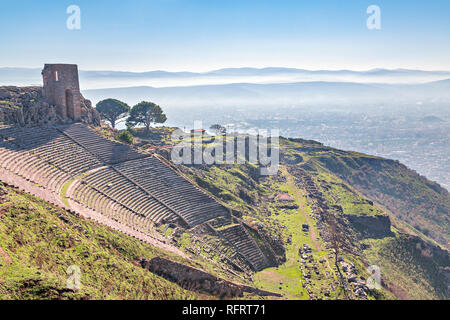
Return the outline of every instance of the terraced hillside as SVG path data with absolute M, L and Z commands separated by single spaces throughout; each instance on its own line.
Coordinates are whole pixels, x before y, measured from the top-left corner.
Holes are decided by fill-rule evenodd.
M 187 290 L 144 269 L 137 263 L 142 256 L 146 258 L 161 257 L 196 267 L 202 266 L 198 262 L 161 249 L 133 238 L 113 229 L 75 215 L 18 189 L 7 187 L 0 183 L 0 300 L 51 299 L 193 299 L 214 299 L 213 295 L 201 294 Z M 67 272 L 70 266 L 77 266 L 80 271 L 80 289 L 69 288 L 67 282 L 73 274 Z
M 298 139 L 285 140 L 285 159 L 292 159 L 296 156 L 303 155 L 301 166 L 305 168 L 317 169 L 331 173 L 372 201 L 382 206 L 391 213 L 393 217 L 402 221 L 410 226 L 410 231 L 414 229 L 424 235 L 434 240 L 448 249 L 450 241 L 450 194 L 446 189 L 411 170 L 397 161 L 382 158 L 358 153 L 339 150 L 325 146 L 317 142 Z
M 263 234 L 269 234 L 271 239 L 278 239 L 285 251 L 285 260 L 280 254 L 277 266 L 267 268 L 255 274 L 254 281 L 259 287 L 280 293 L 291 299 L 448 299 L 450 282 L 450 259 L 448 251 L 431 239 L 432 232 L 426 235 L 412 225 L 407 217 L 409 213 L 408 208 L 412 208 L 425 224 L 436 224 L 433 210 L 428 216 L 422 209 L 428 207 L 443 208 L 441 222 L 449 217 L 448 205 L 449 195 L 443 192 L 433 183 L 405 168 L 396 171 L 395 162 L 370 156 L 332 149 L 316 142 L 297 139 L 280 139 L 280 170 L 276 176 L 260 176 L 258 167 L 249 163 L 239 165 L 183 166 L 181 171 L 241 214 L 259 247 L 263 249 Z M 400 199 L 386 195 L 374 199 L 351 180 L 357 176 L 371 173 L 381 187 L 397 180 L 398 190 L 408 190 Z M 340 173 L 332 166 L 325 166 L 326 163 L 338 162 L 350 157 L 361 157 L 361 163 L 366 159 L 370 158 L 388 167 L 377 176 L 363 165 L 359 167 L 355 164 L 345 173 Z M 364 286 L 370 274 L 366 269 L 373 264 L 381 269 L 382 288 L 378 290 L 369 290 Z M 416 185 L 435 186 L 424 193 L 412 193 Z M 401 214 L 390 210 L 390 206 L 383 202 L 384 196 L 399 209 Z M 409 196 L 413 198 L 409 206 L 402 209 L 402 201 Z M 375 192 L 383 193 L 382 189 L 372 181 Z M 448 227 L 440 225 L 441 230 L 448 233 Z M 266 257 L 271 256 L 270 252 L 263 250 Z M 383 178 L 388 174 L 391 180 Z M 417 204 L 419 198 L 423 203 Z
M 177 173 L 175 169 L 155 155 L 140 151 L 130 146 L 106 138 L 83 124 L 28 128 L 12 126 L 4 126 L 0 128 L 0 168 L 0 179 L 70 210 L 92 217 L 129 234 L 165 246 L 173 246 L 157 227 L 162 227 L 167 231 L 168 226 L 176 226 L 182 230 L 192 228 L 212 221 L 218 218 L 231 218 L 231 211 Z M 245 264 L 256 270 L 263 268 L 266 260 L 253 240 L 238 223 L 238 227 L 228 234 L 228 245 L 239 251 L 242 248 L 250 248 L 243 260 Z
M 450 199 L 449 192 L 438 184 L 429 180 L 396 161 L 352 153 L 348 153 L 344 156 L 337 157 L 333 160 L 325 160 L 322 155 L 313 161 L 316 161 L 348 183 L 370 199 L 383 205 L 399 219 L 406 222 L 422 233 L 449 249 L 450 245 Z
M 147 148 L 157 153 L 145 152 L 147 142 L 140 141 L 140 149 L 119 143 L 81 124 L 42 128 L 21 128 L 6 126 L 0 128 L 0 179 L 69 211 L 94 220 L 141 240 L 160 251 L 160 256 L 169 255 L 179 261 L 190 257 L 211 273 L 278 294 L 285 299 L 449 299 L 450 262 L 448 251 L 436 243 L 440 238 L 433 231 L 449 232 L 445 222 L 448 217 L 448 195 L 430 182 L 405 168 L 398 170 L 395 162 L 365 155 L 328 148 L 316 142 L 297 139 L 280 139 L 280 170 L 275 176 L 261 176 L 259 167 L 251 163 L 228 165 L 198 166 L 175 166 L 168 161 L 167 142 L 161 140 L 157 147 L 150 141 Z M 31 232 L 39 232 L 48 237 L 47 231 L 31 229 L 23 240 L 11 223 L 15 219 L 20 222 L 17 227 L 26 224 L 26 210 L 15 205 L 23 198 L 38 200 L 22 192 L 9 188 L 15 200 L 4 206 L 2 235 L 15 235 L 6 237 L 2 247 L 10 259 L 28 259 L 40 265 L 32 271 L 49 270 L 52 279 L 58 269 L 43 264 L 39 255 L 31 256 L 31 251 L 38 253 L 44 241 L 30 242 Z M 61 285 L 50 285 L 44 280 L 14 280 L 15 292 L 0 286 L 1 293 L 16 297 L 24 292 L 30 297 L 39 296 L 22 288 L 31 286 L 42 292 L 41 284 L 53 289 L 49 297 L 70 297 L 75 293 L 66 291 Z M 381 269 L 382 288 L 378 290 L 368 288 L 366 279 L 370 276 L 366 268 L 376 265 Z M 69 243 L 76 232 L 70 229 L 66 234 L 58 233 L 52 238 L 57 243 Z M 20 257 L 12 248 L 19 247 L 24 241 L 30 243 L 30 251 Z M 405 195 L 386 192 L 386 185 L 395 182 Z M 370 194 L 357 180 L 363 175 L 373 187 Z M 367 168 L 365 162 L 381 163 L 379 177 L 374 168 Z M 119 293 L 110 289 L 109 296 L 97 292 L 91 297 L 117 297 Z M 421 220 L 419 227 L 410 220 L 408 209 Z M 415 194 L 416 187 L 428 186 L 427 192 Z M 432 212 L 427 217 L 423 208 L 442 208 Z M 406 207 L 401 202 L 409 196 L 414 198 Z M 427 232 L 419 228 L 426 225 L 437 225 Z M 92 272 L 106 270 L 109 266 L 102 265 Z M 97 288 L 103 283 L 88 279 Z M 207 137 L 209 147 L 213 144 L 213 137 Z M 345 171 L 335 164 L 346 163 Z M 107 228 L 93 224 L 92 228 Z M 128 241 L 137 241 L 122 235 Z M 52 222 L 53 216 L 45 214 Z M 31 209 L 30 219 L 35 217 Z

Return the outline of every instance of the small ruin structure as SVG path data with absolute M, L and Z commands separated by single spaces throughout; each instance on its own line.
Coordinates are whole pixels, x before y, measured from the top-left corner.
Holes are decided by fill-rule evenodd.
M 81 116 L 81 97 L 79 85 L 78 68 L 76 64 L 45 64 L 42 71 L 43 81 L 43 96 L 48 104 L 55 105 L 57 114 L 63 119 L 70 119 L 74 121 L 80 120 Z
M 12 125 L 32 127 L 37 126 L 59 125 L 80 122 L 94 126 L 101 126 L 101 117 L 89 100 L 85 99 L 81 93 L 79 85 L 78 68 L 76 64 L 45 64 L 41 73 L 43 78 L 43 86 L 22 87 L 10 86 L 0 86 L 0 123 Z

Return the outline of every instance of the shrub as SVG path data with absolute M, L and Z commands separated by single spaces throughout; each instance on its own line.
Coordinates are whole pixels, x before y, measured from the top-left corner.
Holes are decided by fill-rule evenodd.
M 131 144 L 133 143 L 133 135 L 127 130 L 123 130 L 125 131 L 121 131 L 118 136 L 118 139 L 126 143 Z

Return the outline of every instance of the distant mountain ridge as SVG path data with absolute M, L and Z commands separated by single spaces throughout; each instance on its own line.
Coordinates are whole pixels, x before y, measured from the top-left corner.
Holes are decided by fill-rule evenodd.
M 182 106 L 204 106 L 208 105 L 219 106 L 272 106 L 313 104 L 339 105 L 352 106 L 403 103 L 413 103 L 430 101 L 446 103 L 450 101 L 450 81 L 444 81 L 430 82 L 422 84 L 380 84 L 349 82 L 327 82 L 323 81 L 311 82 L 276 83 L 264 84 L 242 83 L 170 87 L 159 88 L 148 86 L 84 90 L 83 93 L 94 102 L 113 96 L 119 99 L 132 103 L 148 99 L 169 107 Z
M 450 74 L 450 71 L 444 70 L 431 70 L 409 69 L 398 68 L 396 69 L 376 68 L 365 70 L 356 70 L 346 69 L 330 70 L 322 69 L 316 70 L 282 67 L 267 67 L 263 68 L 245 67 L 238 67 L 234 68 L 223 68 L 204 72 L 182 71 L 176 71 L 152 70 L 140 72 L 108 70 L 81 70 L 82 72 L 91 73 L 128 74 L 140 75 L 145 74 L 162 75 L 167 74 L 190 75 L 221 74 L 240 74 L 251 73 L 255 74 L 262 73 L 291 72 L 298 73 L 304 72 L 305 73 L 342 73 L 365 74 L 381 74 L 385 73 L 394 74 L 409 74 L 413 73 L 420 74 Z M 41 68 L 2 67 L 1 67 L 0 66 L 0 71 L 40 71 Z
M 450 71 L 433 71 L 402 69 L 374 69 L 363 71 L 345 70 L 312 70 L 277 67 L 269 67 L 267 68 L 227 68 L 203 72 L 194 72 L 184 71 L 174 72 L 159 70 L 140 72 L 102 70 L 80 70 L 80 76 L 81 84 L 84 89 L 105 88 L 143 85 L 158 87 L 240 83 L 244 82 L 253 83 L 309 82 L 314 81 L 340 82 L 344 81 L 348 82 L 371 83 L 419 83 L 450 79 Z M 28 85 L 37 85 L 41 83 L 41 68 L 20 68 L 9 67 L 0 69 L 0 85 L 9 85 L 13 83 L 21 86 Z

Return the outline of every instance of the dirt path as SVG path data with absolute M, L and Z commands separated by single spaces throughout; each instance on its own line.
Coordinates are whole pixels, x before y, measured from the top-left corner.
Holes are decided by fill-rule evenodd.
M 0 255 L 3 256 L 6 261 L 10 264 L 12 264 L 12 260 L 6 252 L 0 247 Z
M 310 237 L 314 244 L 317 251 L 321 250 L 320 244 L 318 243 L 316 235 L 313 226 L 312 228 L 313 223 L 312 219 L 307 213 L 303 204 L 301 200 L 304 196 L 301 191 L 295 184 L 293 177 L 289 173 L 286 167 L 282 165 L 281 170 L 285 176 L 287 185 L 291 187 L 291 189 L 295 190 L 294 195 L 294 199 L 298 200 L 300 213 L 301 211 L 310 226 Z M 334 274 L 334 271 L 330 263 L 329 259 L 325 255 L 324 259 L 326 260 L 328 269 Z
M 303 213 L 307 222 L 310 226 L 310 237 L 313 242 L 315 247 L 317 251 L 321 251 L 321 247 L 316 238 L 316 235 L 313 227 L 313 220 L 307 213 L 301 201 L 304 196 L 300 189 L 295 185 L 294 178 L 289 173 L 286 167 L 282 165 L 281 170 L 286 177 L 286 182 L 290 189 L 294 191 L 294 198 L 298 201 L 301 212 Z M 327 264 L 328 269 L 330 270 L 332 274 L 337 274 L 336 273 L 331 266 L 331 264 L 327 256 L 323 256 Z M 350 294 L 351 298 L 355 298 L 350 291 L 346 294 Z
M 286 167 L 284 166 L 280 166 L 281 170 L 285 176 L 287 185 L 289 186 L 291 190 L 294 190 L 294 195 L 293 193 L 294 198 L 297 202 L 299 205 L 299 212 L 301 212 L 304 216 L 307 222 L 307 223 L 310 227 L 309 235 L 317 251 L 320 251 L 320 246 L 316 238 L 317 238 L 313 227 L 313 222 L 311 218 L 307 213 L 302 201 L 303 199 L 303 195 L 296 185 L 293 178 L 289 173 Z

